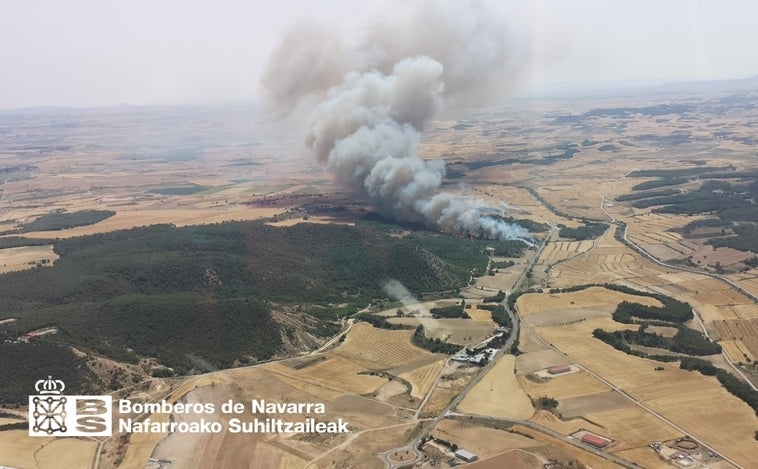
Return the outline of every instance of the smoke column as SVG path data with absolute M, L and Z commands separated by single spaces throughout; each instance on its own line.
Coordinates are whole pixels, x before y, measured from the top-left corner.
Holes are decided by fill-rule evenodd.
M 423 314 L 429 314 L 429 312 L 402 283 L 395 279 L 390 279 L 383 287 L 384 291 L 391 297 L 401 302 L 403 305 L 409 312 L 415 309 L 419 310 Z
M 311 26 L 297 29 L 287 36 L 267 67 L 261 82 L 271 101 L 285 114 L 302 105 L 315 106 L 306 143 L 314 151 L 319 162 L 326 165 L 344 185 L 364 192 L 379 211 L 404 221 L 422 222 L 430 227 L 454 233 L 480 235 L 493 239 L 532 239 L 526 229 L 486 215 L 499 210 L 475 198 L 439 191 L 446 171 L 443 160 L 424 160 L 416 156 L 422 130 L 446 105 L 468 105 L 487 96 L 497 96 L 512 80 L 517 63 L 506 39 L 505 26 L 497 22 L 478 2 L 414 2 L 414 9 L 389 21 L 377 21 L 366 28 L 367 33 L 361 40 L 350 43 Z

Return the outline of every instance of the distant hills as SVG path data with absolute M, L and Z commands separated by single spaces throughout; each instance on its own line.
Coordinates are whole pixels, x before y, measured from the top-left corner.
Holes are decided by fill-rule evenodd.
M 664 84 L 658 87 L 659 90 L 675 92 L 682 91 L 714 92 L 745 91 L 758 91 L 758 75 L 740 79 L 712 80 L 698 81 L 673 82 Z

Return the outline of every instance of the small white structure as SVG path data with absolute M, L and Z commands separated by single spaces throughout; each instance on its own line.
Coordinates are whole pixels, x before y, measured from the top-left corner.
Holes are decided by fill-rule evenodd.
M 478 459 L 477 455 L 468 451 L 464 449 L 458 449 L 455 453 L 454 452 L 455 456 L 467 462 L 472 462 Z

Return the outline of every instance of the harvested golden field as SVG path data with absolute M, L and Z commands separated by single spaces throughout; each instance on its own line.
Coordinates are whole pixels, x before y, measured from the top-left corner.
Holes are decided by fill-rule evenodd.
M 514 372 L 515 360 L 514 355 L 504 355 L 498 361 L 476 385 L 471 389 L 458 406 L 458 412 L 509 418 L 528 419 L 534 414 L 534 409 L 529 398 L 521 388 Z
M 521 386 L 524 390 L 532 399 L 536 399 L 542 396 L 548 396 L 559 400 L 567 398 L 605 392 L 609 390 L 610 388 L 583 370 L 578 372 L 562 375 L 558 375 L 544 383 L 537 383 L 533 381 L 525 376 L 519 376 L 518 379 Z
M 681 433 L 652 414 L 637 406 L 595 413 L 587 413 L 586 418 L 601 425 L 604 429 L 603 435 L 614 440 L 614 445 L 608 449 L 613 452 L 632 448 L 648 446 L 651 441 L 664 441 L 682 436 Z
M 330 468 L 351 468 L 382 469 L 386 466 L 377 455 L 389 448 L 395 448 L 404 444 L 416 426 L 413 422 L 404 422 L 362 432 L 349 441 L 349 444 L 341 446 L 338 450 L 323 454 L 311 460 L 314 465 L 307 467 Z
M 272 371 L 308 383 L 315 383 L 333 389 L 338 389 L 348 393 L 361 394 L 367 394 L 375 391 L 387 381 L 383 378 L 360 373 L 368 370 L 364 366 L 340 356 L 330 356 L 328 359 L 298 370 L 279 363 L 271 363 L 264 367 Z
M 437 416 L 450 402 L 458 393 L 456 390 L 443 387 L 437 386 L 433 388 L 432 393 L 422 410 L 419 416 L 424 417 Z
M 758 309 L 758 305 L 737 305 L 733 306 L 727 305 L 710 306 L 706 305 L 696 305 L 693 309 L 698 313 L 702 320 L 711 325 L 715 321 L 722 320 L 745 319 L 750 319 L 758 317 L 755 313 Z
M 67 438 L 69 439 L 56 439 L 35 453 L 35 458 L 40 469 L 48 468 L 63 469 L 77 469 L 90 467 L 94 460 L 98 442 L 89 440 Z
M 480 460 L 468 466 L 471 469 L 498 469 L 502 468 L 517 469 L 529 469 L 539 467 L 543 463 L 543 459 L 529 452 L 521 450 L 511 450 L 487 459 L 480 458 Z
M 445 360 L 439 360 L 424 366 L 420 367 L 413 371 L 400 374 L 399 377 L 402 378 L 411 383 L 412 387 L 411 396 L 417 398 L 423 398 L 429 391 L 435 382 L 445 365 Z
M 154 209 L 150 208 L 123 210 L 119 210 L 115 215 L 96 224 L 57 231 L 44 231 L 25 233 L 24 236 L 46 238 L 64 238 L 112 231 L 162 223 L 171 223 L 177 226 L 216 223 L 233 220 L 252 220 L 272 216 L 282 212 L 282 208 L 261 208 L 240 205 L 215 209 L 199 209 L 191 206 L 185 209 Z
M 565 442 L 547 435 L 543 433 L 524 426 L 514 425 L 511 430 L 514 431 L 550 446 L 544 450 L 547 456 L 551 458 L 559 458 L 564 460 L 568 458 L 577 460 L 586 466 L 596 469 L 618 469 L 618 465 L 600 457 L 575 447 Z
M 536 332 L 590 371 L 598 374 L 636 399 L 681 427 L 687 432 L 727 456 L 742 464 L 750 462 L 758 450 L 758 441 L 751 437 L 758 426 L 758 418 L 745 403 L 728 393 L 715 378 L 681 370 L 674 364 L 664 364 L 664 371 L 654 371 L 661 363 L 628 355 L 592 338 L 592 330 L 599 328 L 607 330 L 617 330 L 622 326 L 608 319 L 591 319 L 583 322 L 557 327 L 538 327 Z
M 334 354 L 355 362 L 366 369 L 385 370 L 401 365 L 406 365 L 415 361 L 428 359 L 432 354 L 411 344 L 410 338 L 413 334 L 413 330 L 389 330 L 375 328 L 366 322 L 358 322 L 353 326 L 342 344 L 334 350 Z
M 168 434 L 154 433 L 135 433 L 130 436 L 129 441 L 123 461 L 119 467 L 123 469 L 144 469 L 148 459 L 153 452 L 156 446 Z M 166 414 L 157 414 L 149 416 L 152 421 L 161 423 L 169 421 L 169 416 Z
M 473 321 L 481 321 L 485 322 L 492 323 L 492 315 L 491 311 L 484 309 L 479 309 L 475 304 L 471 308 L 467 308 L 465 311 Z
M 42 446 L 54 440 L 54 438 L 29 438 L 27 430 L 12 430 L 8 431 L 0 432 L 0 464 L 6 466 L 24 468 L 38 468 L 37 464 L 34 457 L 35 452 Z
M 671 469 L 671 466 L 658 456 L 658 453 L 648 446 L 643 447 L 623 450 L 615 453 L 617 456 L 629 461 L 633 461 L 637 464 L 647 469 Z
M 690 303 L 706 322 L 721 319 L 758 318 L 758 306 L 748 298 L 731 289 L 727 284 L 718 280 L 701 274 L 669 269 L 651 262 L 615 240 L 610 232 L 616 229 L 615 225 L 598 240 L 598 247 L 586 255 L 563 263 L 551 270 L 551 286 L 563 287 L 581 284 L 613 282 L 640 290 L 650 290 L 668 295 Z
M 32 269 L 38 265 L 51 266 L 59 257 L 53 250 L 53 245 L 47 245 L 43 246 L 27 246 L 21 247 L 0 249 L 0 274 L 20 270 Z
M 637 407 L 634 403 L 622 394 L 613 390 L 605 392 L 569 397 L 559 400 L 558 412 L 564 419 L 583 418 L 592 413 L 606 412 Z
M 538 410 L 530 420 L 534 422 L 554 430 L 565 435 L 570 435 L 583 429 L 602 435 L 605 429 L 592 422 L 580 417 L 568 419 L 562 419 L 548 411 L 542 410 Z
M 733 278 L 732 279 L 741 286 L 741 287 L 755 295 L 758 295 L 758 277 L 755 276 L 756 272 L 758 272 L 755 268 L 751 272 L 751 277 L 737 279 Z
M 549 264 L 565 260 L 588 251 L 593 247 L 593 241 L 589 240 L 585 240 L 583 241 L 557 241 L 548 243 L 545 247 L 541 254 L 538 262 L 541 264 Z
M 547 345 L 534 339 L 535 343 L 529 349 L 530 351 L 520 354 L 516 358 L 516 371 L 518 375 L 523 375 L 543 370 L 552 366 L 559 365 L 570 364 L 562 355 L 551 349 L 547 348 Z M 524 333 L 528 328 L 521 328 L 519 349 L 523 351 L 521 344 L 525 343 L 524 338 L 527 337 L 531 340 L 536 337 L 530 328 L 528 333 Z
M 251 398 L 280 402 L 324 402 L 327 412 L 318 419 L 328 421 L 343 418 L 354 432 L 363 436 L 354 439 L 347 435 L 279 434 L 272 433 L 248 434 L 241 433 L 201 434 L 187 434 L 175 433 L 164 437 L 151 453 L 153 457 L 170 460 L 173 467 L 247 467 L 254 468 L 283 467 L 301 467 L 307 462 L 318 458 L 343 443 L 344 452 L 374 453 L 376 445 L 395 444 L 395 438 L 403 438 L 412 424 L 396 416 L 396 409 L 372 400 L 349 394 L 335 393 L 332 400 L 308 392 L 316 388 L 313 384 L 299 385 L 294 379 L 280 379 L 279 371 L 287 366 L 278 363 L 252 368 L 240 368 L 214 373 L 211 380 L 188 382 L 189 390 L 182 400 L 189 402 L 215 403 L 217 412 L 204 418 L 227 420 L 229 416 L 219 413 L 220 405 L 230 399 L 236 402 L 247 402 L 247 410 Z M 303 415 L 276 414 L 286 421 L 301 420 Z M 198 415 L 185 415 L 173 414 L 175 420 L 197 419 Z M 253 420 L 249 412 L 239 417 L 246 421 Z M 332 385 L 344 387 L 337 377 Z M 331 454 L 336 457 L 342 452 L 337 451 Z M 371 434 L 370 440 L 361 439 Z
M 755 361 L 756 357 L 748 347 L 740 340 L 723 340 L 718 342 L 722 347 L 723 353 L 727 356 L 729 360 L 735 363 L 748 361 L 751 362 Z
M 519 296 L 517 303 L 519 313 L 527 318 L 531 315 L 546 312 L 554 312 L 576 310 L 597 309 L 611 313 L 617 304 L 623 301 L 629 301 L 651 306 L 661 306 L 660 302 L 653 297 L 632 295 L 599 287 L 592 287 L 587 289 L 575 292 L 555 294 L 527 294 Z
M 27 430 L 13 430 L 0 432 L 0 465 L 3 466 L 33 469 L 77 469 L 88 468 L 92 465 L 97 447 L 97 442 L 92 440 L 69 438 L 51 438 L 29 437 Z
M 574 216 L 595 219 L 607 219 L 607 215 L 599 207 L 602 194 L 613 193 L 613 181 L 608 180 L 599 175 L 602 179 L 595 179 L 588 183 L 587 174 L 571 176 L 562 173 L 559 183 L 553 183 L 548 186 L 537 188 L 537 192 L 546 200 L 559 210 Z
M 437 425 L 432 433 L 434 437 L 448 441 L 477 454 L 482 460 L 507 450 L 533 447 L 538 445 L 534 441 L 517 434 L 504 430 L 482 426 L 468 421 L 455 419 L 444 419 Z
M 479 343 L 484 339 L 490 336 L 496 329 L 496 324 L 490 319 L 487 321 L 483 320 L 475 321 L 471 319 L 451 318 L 440 319 L 407 317 L 401 318 L 396 318 L 388 319 L 389 323 L 415 326 L 419 324 L 423 325 L 426 337 L 434 339 L 438 338 L 441 340 L 460 345 L 466 346 Z
M 721 339 L 724 340 L 740 340 L 751 337 L 758 337 L 758 319 L 731 319 L 729 320 L 721 320 L 713 321 L 713 324 L 716 328 Z
M 731 319 L 727 320 L 718 320 L 712 322 L 721 340 L 720 343 L 731 360 L 735 362 L 747 361 L 748 357 L 753 362 L 758 356 L 758 319 Z

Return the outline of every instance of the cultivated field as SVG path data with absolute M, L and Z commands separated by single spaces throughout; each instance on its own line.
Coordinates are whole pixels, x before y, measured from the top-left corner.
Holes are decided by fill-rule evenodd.
M 721 320 L 713 321 L 713 325 L 716 329 L 721 340 L 720 343 L 731 360 L 735 362 L 755 361 L 758 356 L 758 319 L 754 318 L 738 320 L 740 319 Z
M 481 321 L 485 322 L 492 323 L 492 315 L 491 311 L 484 309 L 479 309 L 476 304 L 471 306 L 473 307 L 465 309 L 465 311 L 473 321 Z
M 557 241 L 549 243 L 541 253 L 538 263 L 546 265 L 565 260 L 576 256 L 586 252 L 593 247 L 593 243 L 591 240 L 586 240 L 582 241 Z
M 97 446 L 95 441 L 84 440 L 69 438 L 60 439 L 52 438 L 29 438 L 27 430 L 0 431 L 0 465 L 4 466 L 33 469 L 80 469 L 90 467 L 94 457 Z
M 511 450 L 488 459 L 484 459 L 467 466 L 472 469 L 496 469 L 506 467 L 516 469 L 528 469 L 538 467 L 544 463 L 544 458 L 538 457 L 532 453 L 521 450 Z
M 600 318 L 558 327 L 537 327 L 537 333 L 589 370 L 601 376 L 614 385 L 681 427 L 688 433 L 742 464 L 748 464 L 758 449 L 758 442 L 752 436 L 758 425 L 758 418 L 745 403 L 728 393 L 715 378 L 681 370 L 674 364 L 665 364 L 662 371 L 655 370 L 661 363 L 628 355 L 592 338 L 591 333 L 594 329 L 616 330 L 623 326 L 608 319 Z
M 718 248 L 703 244 L 710 236 L 689 239 L 672 230 L 683 226 L 691 222 L 705 218 L 704 216 L 689 216 L 644 212 L 635 215 L 628 225 L 628 235 L 629 239 L 660 259 L 666 261 L 674 259 L 683 259 L 691 257 L 691 262 L 702 267 L 720 265 L 727 268 L 736 264 L 742 266 L 741 262 L 752 257 L 751 253 L 724 247 Z M 712 234 L 716 236 L 720 235 L 720 229 L 715 229 Z
M 562 375 L 557 375 L 553 378 L 543 383 L 538 383 L 523 375 L 518 376 L 519 383 L 524 390 L 532 399 L 536 399 L 541 396 L 548 396 L 559 400 L 575 397 L 607 392 L 610 388 L 595 378 L 584 371 Z
M 432 354 L 411 344 L 410 339 L 413 331 L 407 330 L 393 330 L 379 329 L 363 322 L 358 322 L 351 329 L 344 342 L 334 350 L 334 354 L 352 361 L 367 369 L 384 370 L 418 361 L 428 360 Z
M 398 324 L 404 324 L 414 326 L 420 324 L 424 326 L 424 330 L 426 337 L 434 339 L 438 338 L 441 340 L 452 343 L 465 346 L 478 343 L 492 334 L 495 330 L 497 326 L 491 319 L 491 313 L 487 312 L 490 316 L 490 320 L 478 320 L 453 318 L 451 319 L 415 318 L 411 317 L 399 318 L 390 318 L 388 322 Z
M 307 382 L 314 383 L 333 389 L 356 394 L 365 394 L 374 392 L 385 383 L 385 379 L 365 374 L 367 368 L 343 357 L 334 355 L 325 360 L 304 368 L 297 370 L 279 363 L 268 365 L 269 369 L 283 375 Z
M 420 367 L 413 371 L 400 374 L 399 377 L 404 379 L 411 383 L 412 387 L 411 396 L 417 398 L 423 398 L 429 391 L 445 365 L 445 360 L 439 360 L 424 366 Z
M 38 265 L 51 266 L 55 260 L 60 257 L 53 251 L 53 245 L 48 245 L 44 246 L 31 246 L 0 249 L 0 274 L 15 271 L 34 268 Z
M 516 304 L 519 312 L 530 325 L 563 325 L 600 317 L 609 317 L 616 305 L 622 301 L 627 301 L 654 306 L 661 306 L 660 302 L 652 297 L 632 295 L 610 290 L 600 287 L 593 287 L 575 292 L 555 294 L 527 294 L 519 297 Z
M 445 419 L 440 422 L 431 434 L 433 436 L 455 444 L 478 455 L 480 459 L 485 459 L 507 450 L 532 448 L 538 445 L 534 441 L 519 435 L 500 429 L 485 427 L 469 421 L 453 419 Z
M 527 419 L 534 413 L 534 409 L 529 398 L 521 388 L 514 372 L 515 358 L 512 354 L 501 357 L 498 361 L 487 373 L 466 395 L 458 406 L 458 412 L 480 415 L 488 415 L 496 417 Z

